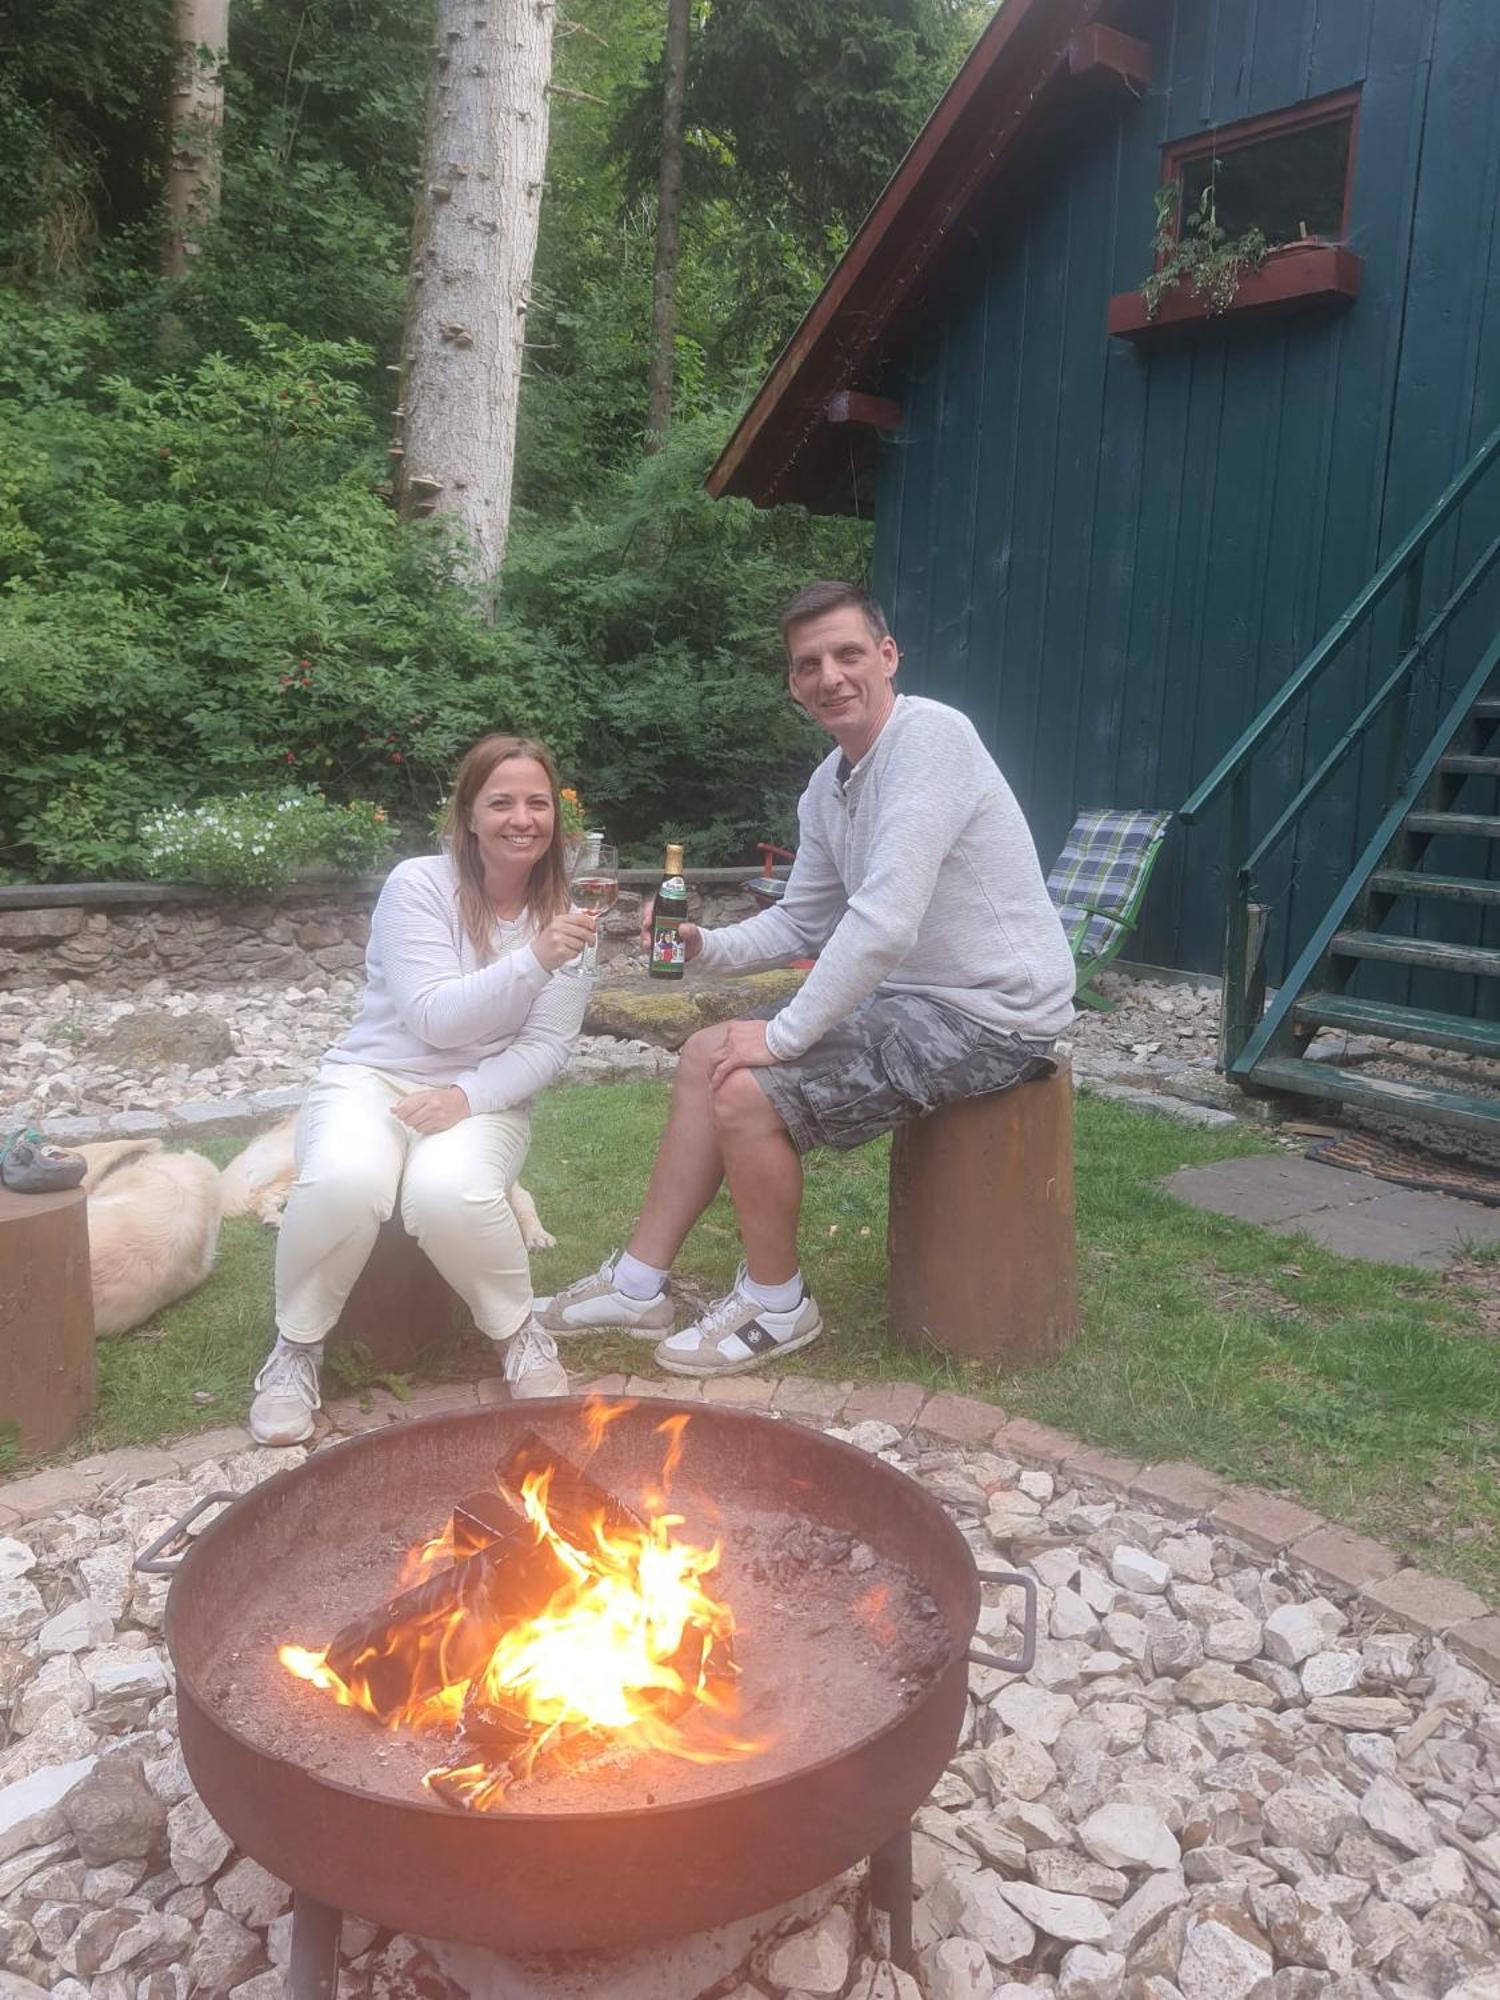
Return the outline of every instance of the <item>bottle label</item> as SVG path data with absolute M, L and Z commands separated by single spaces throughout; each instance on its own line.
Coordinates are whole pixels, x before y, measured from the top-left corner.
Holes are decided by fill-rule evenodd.
M 651 963 L 655 966 L 686 966 L 686 948 L 679 926 L 661 926 L 652 933 Z

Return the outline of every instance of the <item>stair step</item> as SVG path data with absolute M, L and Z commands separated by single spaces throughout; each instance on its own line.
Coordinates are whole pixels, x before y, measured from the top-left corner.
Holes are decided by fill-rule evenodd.
M 1439 771 L 1484 776 L 1500 776 L 1500 757 L 1460 753 L 1444 754 L 1439 761 Z
M 1462 813 L 1416 811 L 1408 815 L 1402 824 L 1406 830 L 1420 833 L 1468 835 L 1486 838 L 1500 838 L 1500 817 Z
M 1472 716 L 1484 719 L 1500 720 L 1500 696 L 1491 695 L 1479 698 L 1474 704 L 1470 712 Z
M 1299 1023 L 1377 1036 L 1458 1052 L 1500 1058 L 1500 1022 L 1413 1008 L 1352 995 L 1310 993 L 1296 1004 L 1295 1015 Z
M 1433 896 L 1480 904 L 1500 904 L 1500 881 L 1402 870 L 1380 870 L 1370 878 L 1370 887 L 1374 892 L 1395 895 Z
M 1255 1085 L 1302 1095 L 1334 1100 L 1359 1109 L 1381 1111 L 1388 1115 L 1475 1131 L 1494 1132 L 1500 1125 L 1500 1101 L 1404 1082 L 1333 1069 L 1328 1064 L 1303 1062 L 1294 1058 L 1278 1058 L 1257 1063 L 1249 1078 Z
M 1482 976 L 1500 976 L 1500 949 L 1463 945 L 1434 940 L 1417 939 L 1366 931 L 1346 930 L 1335 934 L 1329 949 L 1342 956 L 1407 964 Z

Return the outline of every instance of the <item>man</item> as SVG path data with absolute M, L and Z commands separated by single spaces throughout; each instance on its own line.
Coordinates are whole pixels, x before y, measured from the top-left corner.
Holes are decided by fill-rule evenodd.
M 705 1377 L 747 1372 L 810 1344 L 822 1330 L 821 1316 L 801 1277 L 797 1251 L 803 1154 L 819 1145 L 849 1149 L 954 1099 L 1000 1090 L 1051 1071 L 1050 1046 L 1072 1018 L 1073 961 L 1019 806 L 969 720 L 951 706 L 895 694 L 899 654 L 879 606 L 858 588 L 827 581 L 803 589 L 781 615 L 791 697 L 835 739 L 799 803 L 799 849 L 780 905 L 713 932 L 685 925 L 687 957 L 714 971 L 752 972 L 820 953 L 801 990 L 766 1019 L 745 1018 L 695 1033 L 682 1048 L 670 1113 L 639 1220 L 625 1251 L 536 1308 L 541 1324 L 555 1336 L 612 1328 L 659 1340 L 655 1360 L 668 1373 Z M 682 1243 L 727 1177 L 746 1257 L 734 1287 L 694 1324 L 677 1333 L 665 1279 Z

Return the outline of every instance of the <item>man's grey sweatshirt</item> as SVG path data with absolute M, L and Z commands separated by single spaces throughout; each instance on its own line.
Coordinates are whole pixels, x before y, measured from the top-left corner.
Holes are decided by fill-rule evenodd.
M 1050 1041 L 1073 1019 L 1074 967 L 1066 936 L 1049 896 L 1028 827 L 1010 788 L 967 717 L 947 705 L 919 697 L 900 697 L 871 749 L 840 783 L 837 750 L 818 767 L 799 803 L 799 847 L 781 903 L 738 924 L 704 932 L 700 963 L 713 971 L 759 971 L 816 951 L 821 954 L 799 993 L 767 1026 L 767 1045 L 778 1060 L 794 1060 L 878 989 L 924 995 L 972 1016 L 991 1031 Z

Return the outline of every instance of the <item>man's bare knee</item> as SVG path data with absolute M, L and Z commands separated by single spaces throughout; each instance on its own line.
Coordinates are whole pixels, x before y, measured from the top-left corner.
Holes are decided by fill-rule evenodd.
M 714 1087 L 712 1099 L 715 1124 L 721 1133 L 741 1134 L 785 1129 L 784 1122 L 751 1069 L 741 1068 L 732 1072 Z
M 694 1032 L 681 1046 L 677 1074 L 678 1083 L 697 1088 L 707 1087 L 712 1060 L 717 1056 L 726 1031 L 726 1024 L 717 1024 Z

